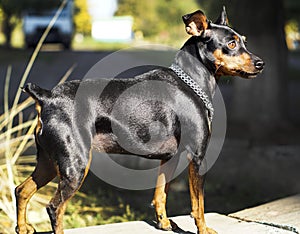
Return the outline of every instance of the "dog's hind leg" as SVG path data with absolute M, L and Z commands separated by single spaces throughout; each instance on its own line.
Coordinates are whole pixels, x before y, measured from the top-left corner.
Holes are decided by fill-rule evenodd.
M 88 172 L 91 161 L 91 151 L 86 162 L 80 160 L 76 160 L 72 159 L 72 162 L 68 161 L 67 166 L 63 167 L 59 166 L 59 173 L 60 179 L 57 190 L 55 195 L 50 202 L 47 207 L 47 211 L 50 218 L 51 223 L 53 230 L 55 234 L 63 234 L 63 217 L 66 207 L 68 200 L 72 198 L 79 189 L 83 182 Z M 69 158 L 70 160 L 70 157 L 65 157 L 66 159 Z M 63 163 L 66 164 L 66 162 Z
M 16 199 L 17 215 L 17 221 L 16 232 L 20 234 L 30 234 L 35 232 L 34 228 L 29 224 L 27 224 L 26 219 L 26 208 L 28 203 L 30 199 L 37 190 L 45 185 L 49 182 L 56 177 L 57 173 L 56 169 L 53 163 L 49 157 L 48 154 L 38 147 L 37 158 L 37 164 L 35 169 L 31 176 L 26 179 L 23 183 L 16 187 L 15 192 Z
M 191 202 L 192 210 L 191 214 L 193 217 L 198 230 L 198 234 L 214 234 L 218 233 L 216 232 L 212 229 L 207 227 L 205 222 L 204 213 L 204 190 L 203 192 L 204 186 L 204 175 L 199 174 L 199 166 L 196 162 L 192 160 L 189 165 L 189 182 L 190 190 Z
M 157 226 L 159 229 L 168 230 L 172 230 L 172 226 L 170 221 L 167 216 L 166 207 L 167 198 L 170 182 L 177 166 L 179 157 L 175 156 L 172 159 L 168 160 L 162 160 L 160 165 L 159 172 L 157 180 L 156 187 L 154 194 L 154 197 L 152 201 L 152 205 L 154 206 L 156 215 L 157 222 Z

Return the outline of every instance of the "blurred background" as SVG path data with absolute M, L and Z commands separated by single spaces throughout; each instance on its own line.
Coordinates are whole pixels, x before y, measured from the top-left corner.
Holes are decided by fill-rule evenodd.
M 203 10 L 211 21 L 217 20 L 223 5 L 226 6 L 230 25 L 247 38 L 249 50 L 261 57 L 266 63 L 265 71 L 254 80 L 225 77 L 219 84 L 226 105 L 227 115 L 227 134 L 221 155 L 215 165 L 208 173 L 206 183 L 206 212 L 217 212 L 226 214 L 300 192 L 300 91 L 300 0 L 254 0 L 250 1 L 228 0 L 154 0 L 150 1 L 130 0 L 69 0 L 47 37 L 34 63 L 29 62 L 39 39 L 62 2 L 58 0 L 0 0 L 0 232 L 11 233 L 15 224 L 14 187 L 32 172 L 35 161 L 35 152 L 33 136 L 34 124 L 34 111 L 31 100 L 19 93 L 23 78 L 30 82 L 34 82 L 45 88 L 52 89 L 62 78 L 73 79 L 81 79 L 96 62 L 115 51 L 121 49 L 139 46 L 143 47 L 143 52 L 155 58 L 163 58 L 171 64 L 175 49 L 179 49 L 188 37 L 181 20 L 181 16 L 199 9 Z M 67 228 L 133 220 L 146 220 L 151 221 L 154 217 L 154 211 L 149 207 L 154 190 L 138 191 L 128 191 L 110 186 L 90 173 L 80 193 L 73 198 L 67 210 L 64 222 Z M 168 204 L 169 215 L 189 214 L 190 208 L 187 175 L 185 171 L 172 183 Z M 44 207 L 55 190 L 55 181 L 35 196 L 29 208 L 29 219 L 39 231 L 51 230 Z M 143 55 L 133 49 L 128 59 Z M 141 72 L 146 69 L 140 68 L 126 73 L 127 76 Z M 154 48 L 153 44 L 164 45 L 164 49 Z M 134 168 L 148 162 L 134 163 Z

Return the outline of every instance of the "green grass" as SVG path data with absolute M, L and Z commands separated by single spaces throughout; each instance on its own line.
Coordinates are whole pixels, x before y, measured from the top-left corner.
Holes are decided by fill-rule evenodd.
M 132 44 L 130 43 L 112 42 L 100 42 L 95 40 L 91 37 L 89 36 L 85 36 L 82 41 L 78 42 L 75 41 L 77 40 L 73 40 L 72 47 L 72 49 L 77 50 L 90 50 L 95 51 L 102 50 L 109 51 L 113 50 L 117 50 L 129 47 Z

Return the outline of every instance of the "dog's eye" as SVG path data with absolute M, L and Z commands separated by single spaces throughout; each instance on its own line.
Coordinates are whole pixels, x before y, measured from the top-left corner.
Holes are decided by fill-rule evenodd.
M 234 41 L 230 41 L 227 45 L 228 48 L 232 50 L 233 49 L 235 49 L 237 45 L 236 42 L 237 41 L 232 40 Z

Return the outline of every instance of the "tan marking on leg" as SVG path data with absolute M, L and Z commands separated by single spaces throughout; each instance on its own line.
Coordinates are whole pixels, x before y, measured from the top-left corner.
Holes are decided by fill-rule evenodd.
M 152 203 L 154 205 L 157 219 L 158 225 L 159 228 L 165 230 L 170 230 L 172 229 L 171 224 L 168 218 L 167 219 L 166 207 L 166 203 L 169 186 L 169 183 L 165 182 L 167 181 L 166 173 L 162 171 L 162 165 L 166 163 L 168 161 L 162 160 L 161 163 L 155 191 L 154 196 Z
M 61 204 L 57 210 L 57 225 L 55 231 L 56 234 L 62 234 L 64 233 L 63 226 L 63 217 L 66 209 L 67 203 L 69 200 L 70 199 L 66 200 L 63 204 Z
M 38 115 L 37 124 L 35 131 L 35 132 L 37 136 L 40 132 L 42 128 L 41 113 L 41 109 L 42 109 L 39 103 L 36 101 L 35 109 L 36 109 Z
M 92 160 L 92 150 L 90 150 L 89 155 L 89 157 L 87 165 L 85 169 L 84 176 L 82 180 L 81 184 L 79 188 L 81 187 L 89 171 Z
M 191 204 L 192 210 L 191 215 L 194 219 L 197 215 L 198 209 L 198 195 L 197 195 L 195 190 L 194 189 L 194 183 L 196 183 L 192 180 L 195 180 L 194 175 L 194 167 L 192 163 L 190 163 L 189 166 L 189 186 L 190 192 Z
M 53 165 L 51 161 L 47 159 L 45 161 L 44 155 L 40 154 L 40 158 L 34 171 L 30 177 L 29 177 L 21 184 L 15 189 L 16 202 L 17 212 L 17 225 L 16 230 L 20 234 L 27 234 L 34 233 L 34 229 L 31 225 L 26 223 L 26 208 L 28 203 L 30 199 L 38 189 L 42 187 L 52 180 L 56 175 L 56 170 Z
M 214 230 L 207 227 L 205 222 L 204 213 L 204 195 L 203 191 L 204 181 L 204 177 L 200 175 L 198 171 L 197 171 L 194 163 L 190 161 L 189 168 L 189 182 L 190 188 L 191 202 L 192 210 L 191 214 L 194 218 L 198 231 L 198 233 L 203 234 L 213 234 L 217 233 Z
M 29 224 L 26 223 L 26 208 L 28 203 L 30 199 L 37 190 L 37 184 L 33 181 L 32 177 L 29 177 L 20 185 L 15 190 L 17 206 L 17 224 L 16 231 L 20 234 L 30 234 L 35 232 L 34 228 Z

